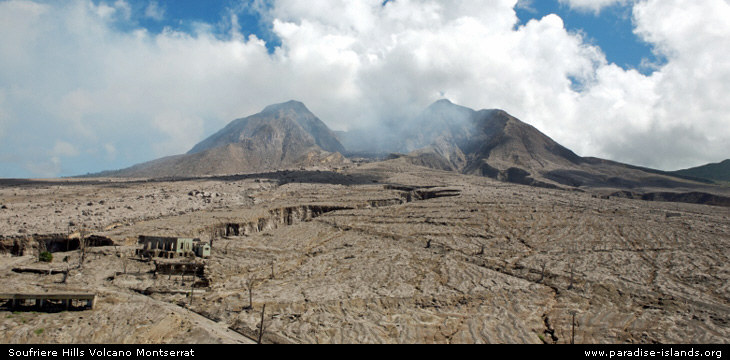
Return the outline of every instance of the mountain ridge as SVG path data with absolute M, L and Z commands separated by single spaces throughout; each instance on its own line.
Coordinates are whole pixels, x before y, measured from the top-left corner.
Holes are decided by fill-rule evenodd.
M 394 124 L 382 133 L 364 131 L 347 133 L 332 131 L 302 103 L 294 100 L 267 106 L 259 113 L 231 121 L 225 127 L 197 144 L 188 153 L 155 160 L 120 170 L 98 174 L 102 176 L 133 177 L 176 177 L 222 175 L 317 166 L 325 168 L 341 167 L 351 162 L 341 154 L 351 151 L 352 139 L 359 141 L 360 150 L 372 153 L 396 153 L 405 154 L 391 157 L 411 164 L 470 175 L 477 175 L 520 184 L 552 188 L 597 188 L 609 191 L 624 190 L 644 192 L 654 189 L 693 189 L 704 186 L 711 186 L 709 181 L 686 175 L 670 173 L 591 157 L 582 157 L 558 143 L 531 125 L 499 109 L 474 110 L 443 99 L 433 103 L 415 116 Z
M 407 129 L 393 136 L 401 140 L 385 151 L 408 154 L 398 157 L 415 165 L 460 172 L 464 174 L 484 176 L 510 182 L 543 187 L 580 187 L 626 189 L 636 189 L 653 187 L 668 188 L 689 188 L 709 185 L 706 180 L 595 158 L 580 156 L 530 125 L 500 109 L 490 109 L 474 110 L 443 99 L 432 104 L 400 128 Z

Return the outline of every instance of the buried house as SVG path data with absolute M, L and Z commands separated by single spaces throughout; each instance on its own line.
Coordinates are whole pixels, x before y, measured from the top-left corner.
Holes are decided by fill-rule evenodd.
M 210 256 L 211 249 L 209 243 L 202 243 L 200 239 L 172 237 L 166 237 L 148 236 L 140 235 L 138 242 L 143 245 L 142 249 L 137 249 L 136 254 L 140 256 L 149 258 L 154 257 L 170 258 L 189 257 L 194 257 L 196 256 L 205 258 Z

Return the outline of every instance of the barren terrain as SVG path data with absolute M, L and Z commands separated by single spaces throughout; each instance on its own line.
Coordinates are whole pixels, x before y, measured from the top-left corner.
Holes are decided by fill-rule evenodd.
M 275 173 L 168 181 L 106 180 L 6 181 L 0 188 L 0 232 L 4 254 L 0 259 L 0 276 L 4 292 L 91 291 L 99 295 L 95 310 L 49 313 L 0 311 L 0 341 L 7 343 L 131 342 L 152 343 L 251 342 L 266 304 L 264 342 L 332 343 L 570 343 L 573 312 L 576 343 L 727 343 L 730 335 L 730 207 L 613 198 L 583 191 L 536 188 L 414 166 L 401 159 L 352 167 L 342 171 L 281 171 Z M 137 235 L 194 236 L 206 241 L 215 233 L 211 259 L 196 259 L 205 263 L 205 276 L 153 275 L 154 264 L 134 258 Z M 37 238 L 49 235 L 52 242 L 61 242 L 81 228 L 116 245 L 91 248 L 83 265 L 79 267 L 80 250 L 57 251 L 51 264 L 36 261 Z M 64 274 L 42 274 L 11 271 L 20 268 L 71 270 L 64 284 Z

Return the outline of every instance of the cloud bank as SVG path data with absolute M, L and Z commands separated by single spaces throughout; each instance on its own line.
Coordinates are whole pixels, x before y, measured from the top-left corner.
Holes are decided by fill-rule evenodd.
M 725 0 L 641 0 L 632 4 L 636 34 L 668 60 L 649 76 L 608 63 L 601 49 L 566 31 L 562 20 L 553 14 L 517 27 L 516 0 L 458 0 L 447 2 L 432 0 L 360 0 L 321 1 L 275 0 L 267 6 L 247 6 L 258 10 L 282 45 L 270 53 L 262 39 L 237 32 L 235 15 L 220 21 L 232 30 L 224 37 L 214 29 L 221 24 L 197 24 L 190 33 L 167 29 L 157 35 L 135 26 L 135 17 L 165 16 L 162 8 L 147 8 L 138 13 L 124 0 L 93 2 L 86 0 L 56 1 L 7 0 L 0 4 L 0 176 L 59 176 L 118 168 L 159 157 L 185 152 L 197 142 L 236 118 L 256 113 L 269 104 L 297 98 L 331 127 L 341 130 L 394 121 L 421 110 L 442 96 L 471 108 L 501 108 L 531 124 L 579 154 L 665 169 L 677 169 L 726 158 L 730 142 L 730 103 L 724 97 L 730 93 L 730 23 L 730 4 Z
M 600 13 L 602 9 L 615 5 L 626 4 L 634 0 L 559 0 L 560 3 L 567 5 L 571 8 L 580 11 L 585 11 L 592 12 L 596 15 Z

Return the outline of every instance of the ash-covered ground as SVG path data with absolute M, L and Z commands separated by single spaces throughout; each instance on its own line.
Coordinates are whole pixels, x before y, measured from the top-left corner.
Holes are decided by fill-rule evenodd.
M 589 192 L 536 188 L 418 167 L 398 159 L 338 171 L 281 171 L 275 173 L 169 181 L 101 180 L 20 181 L 4 183 L 0 190 L 0 231 L 4 254 L 0 259 L 0 278 L 5 293 L 93 292 L 99 295 L 94 311 L 30 312 L 0 308 L 0 341 L 7 343 L 242 343 L 255 339 L 264 303 L 264 341 L 303 343 L 561 343 L 571 342 L 589 343 L 728 343 L 730 330 L 730 207 L 607 198 Z M 211 258 L 194 260 L 205 264 L 204 276 L 154 275 L 155 265 L 134 256 L 138 235 L 183 236 L 214 239 Z M 51 264 L 37 261 L 37 237 L 59 242 L 83 229 L 116 245 L 91 247 L 80 267 L 81 250 L 55 251 Z M 16 271 L 12 269 L 60 270 L 53 275 Z

